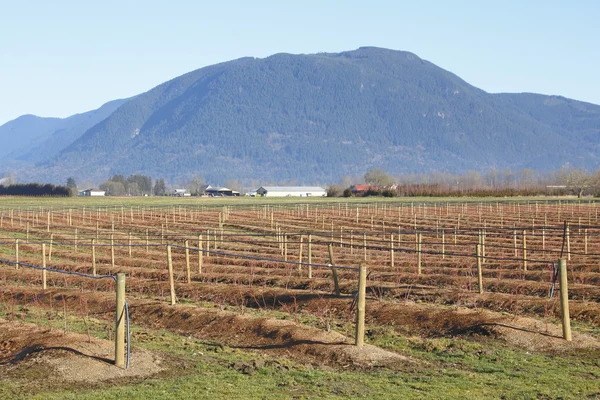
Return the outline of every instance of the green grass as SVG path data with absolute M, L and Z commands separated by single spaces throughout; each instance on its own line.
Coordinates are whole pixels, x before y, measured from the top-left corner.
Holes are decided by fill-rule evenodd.
M 191 399 L 202 398 L 221 399 L 358 398 L 381 399 L 468 399 L 595 398 L 600 396 L 600 351 L 574 352 L 556 355 L 533 353 L 511 347 L 493 340 L 475 341 L 453 338 L 432 338 L 406 337 L 398 334 L 388 327 L 372 327 L 369 342 L 408 356 L 414 361 L 391 369 L 385 368 L 362 371 L 313 367 L 298 362 L 215 345 L 195 338 L 180 336 L 165 330 L 154 330 L 133 326 L 133 342 L 135 346 L 163 354 L 171 368 L 157 377 L 92 384 L 72 384 L 67 387 L 46 387 L 33 381 L 28 383 L 18 379 L 0 380 L 0 398 L 29 399 Z M 83 332 L 88 328 L 98 337 L 105 336 L 106 322 L 88 319 L 86 324 L 77 316 L 68 316 L 68 330 Z M 41 324 L 63 328 L 65 319 L 59 314 L 51 320 L 41 321 L 47 313 L 28 308 L 26 318 Z M 261 365 L 251 374 L 241 373 L 236 366 L 257 362 Z
M 399 197 L 392 198 L 376 197 L 351 197 L 347 198 L 339 197 L 330 198 L 326 197 L 288 197 L 282 198 L 260 197 L 217 198 L 197 197 L 181 198 L 166 196 L 158 197 L 100 197 L 88 198 L 84 197 L 56 198 L 41 197 L 37 198 L 19 197 L 0 197 L 0 209 L 46 209 L 79 209 L 85 207 L 115 207 L 146 206 L 159 207 L 200 205 L 210 207 L 220 207 L 226 205 L 278 205 L 311 204 L 334 204 L 338 203 L 375 204 L 445 203 L 486 202 L 537 202 L 557 201 L 577 203 L 581 201 L 585 203 L 598 201 L 594 198 L 578 199 L 572 196 L 564 197 L 552 197 L 548 196 L 532 197 Z M 8 221 L 9 216 L 4 214 L 4 222 Z

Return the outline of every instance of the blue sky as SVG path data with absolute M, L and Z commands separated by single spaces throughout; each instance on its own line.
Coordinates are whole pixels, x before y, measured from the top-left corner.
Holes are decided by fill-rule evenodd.
M 531 92 L 560 95 L 600 105 L 600 1 L 587 0 L 567 1 L 510 0 L 500 1 L 378 1 L 314 1 L 310 0 L 296 1 L 180 1 L 126 0 L 116 1 L 46 0 L 14 1 L 0 0 L 0 125 L 23 114 L 63 117 L 97 108 L 106 101 L 127 97 L 146 91 L 167 80 L 203 66 L 246 56 L 263 57 L 279 52 L 296 53 L 334 52 L 355 49 L 361 46 L 374 46 L 410 51 L 458 75 L 468 82 L 489 92 Z

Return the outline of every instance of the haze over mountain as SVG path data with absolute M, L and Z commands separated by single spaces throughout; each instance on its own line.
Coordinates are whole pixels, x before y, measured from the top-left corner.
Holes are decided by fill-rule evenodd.
M 442 170 L 456 173 L 473 170 L 533 168 L 543 170 L 555 169 L 568 164 L 595 170 L 600 160 L 600 106 L 559 97 L 530 94 L 490 94 L 470 85 L 455 75 L 408 52 L 369 47 L 341 53 L 300 55 L 278 54 L 262 59 L 244 58 L 199 69 L 164 83 L 123 103 L 106 118 L 73 135 L 74 141 L 56 155 L 22 150 L 22 144 L 0 154 L 5 161 L 8 154 L 20 154 L 21 159 L 38 162 L 35 168 L 15 173 L 18 180 L 47 180 L 63 183 L 68 175 L 80 180 L 102 181 L 114 174 L 143 174 L 182 183 L 194 175 L 202 175 L 208 182 L 223 183 L 225 179 L 254 180 L 261 182 L 333 183 L 344 175 L 361 175 L 372 167 L 384 168 L 390 174 Z M 6 126 L 24 117 L 0 126 L 0 140 Z

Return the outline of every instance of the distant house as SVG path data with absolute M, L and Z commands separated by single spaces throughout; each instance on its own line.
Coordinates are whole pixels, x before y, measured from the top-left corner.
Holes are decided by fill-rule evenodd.
M 79 196 L 88 197 L 96 197 L 105 196 L 106 192 L 102 190 L 94 189 L 88 189 L 84 190 L 80 190 L 79 192 Z
M 257 196 L 272 197 L 323 197 L 327 196 L 326 190 L 320 187 L 298 186 L 263 186 L 255 190 Z
M 216 197 L 223 197 L 240 196 L 240 193 L 231 189 L 224 187 L 215 187 L 209 186 L 205 188 L 204 193 L 209 196 Z
M 371 185 L 352 185 L 350 188 L 353 194 L 357 195 L 361 195 L 368 191 L 369 190 L 379 190 L 379 187 Z
M 191 192 L 190 194 L 186 189 L 175 189 L 173 193 L 172 192 L 172 196 L 177 197 L 187 197 L 191 196 Z

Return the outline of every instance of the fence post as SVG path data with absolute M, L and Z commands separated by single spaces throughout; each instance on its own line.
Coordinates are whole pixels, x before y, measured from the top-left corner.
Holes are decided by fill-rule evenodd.
M 390 263 L 392 268 L 394 268 L 395 261 L 394 258 L 394 236 L 393 232 L 390 236 Z
M 15 239 L 15 254 L 16 260 L 15 269 L 19 269 L 19 239 Z
M 367 275 L 366 266 L 362 263 L 359 268 L 359 275 L 358 290 L 357 303 L 356 322 L 355 341 L 355 345 L 359 347 L 363 346 L 364 342 L 365 326 L 365 314 L 366 292 L 366 279 Z
M 124 355 L 125 343 L 125 273 L 117 273 L 116 292 L 116 301 L 115 324 L 115 366 L 122 368 L 125 367 L 125 359 Z
M 527 271 L 527 253 L 526 234 L 526 230 L 523 230 L 523 237 L 522 250 L 523 262 L 523 271 Z
M 170 301 L 171 305 L 175 305 L 176 303 L 174 280 L 173 268 L 171 252 L 171 246 L 167 244 L 167 252 L 168 272 L 169 276 L 170 292 Z
M 46 268 L 46 248 L 45 243 L 42 243 L 42 287 L 44 291 L 47 287 L 46 282 L 46 277 L 47 273 Z
M 91 240 L 92 262 L 92 272 L 95 277 L 96 275 L 96 263 L 95 244 L 95 240 L 93 237 Z
M 445 259 L 445 230 L 443 229 L 441 234 L 442 244 L 442 259 Z
M 190 265 L 189 246 L 189 242 L 190 241 L 186 240 L 184 241 L 185 251 L 186 271 L 187 283 L 190 284 L 191 282 L 191 274 Z
M 52 257 L 53 243 L 53 232 L 50 236 L 50 240 L 48 254 L 48 261 L 51 261 Z
M 203 250 L 202 243 L 202 235 L 199 235 L 198 238 L 198 271 L 200 275 L 202 273 L 203 263 L 203 253 L 202 248 Z
M 570 262 L 571 258 L 571 254 L 570 237 L 570 232 L 569 225 L 570 224 L 566 223 L 566 235 L 567 253 L 567 258 Z
M 367 244 L 366 233 L 363 233 L 363 245 L 364 261 L 367 261 Z
M 567 270 L 566 261 L 560 257 L 559 262 L 560 293 L 561 314 L 563 333 L 563 338 L 568 341 L 572 341 L 570 322 L 570 318 L 568 296 L 568 291 Z
M 132 232 L 130 231 L 128 235 L 128 246 L 129 256 L 131 259 L 132 255 Z
M 338 279 L 337 271 L 334 267 L 333 248 L 332 244 L 330 242 L 328 246 L 328 247 L 330 262 L 330 266 L 332 273 L 334 284 L 334 288 L 336 296 L 340 296 L 339 280 Z
M 303 237 L 304 236 L 300 235 L 299 244 L 299 250 L 298 263 L 299 261 L 298 267 L 298 271 L 301 272 L 302 270 L 303 249 Z
M 478 279 L 478 283 L 479 293 L 482 294 L 484 290 L 483 290 L 482 269 L 481 245 L 482 244 L 477 244 L 476 247 L 477 268 Z
M 417 251 L 418 255 L 417 270 L 418 275 L 421 275 L 422 271 L 422 255 L 421 251 L 422 247 L 422 234 L 418 232 L 417 237 Z
M 312 277 L 312 236 L 310 233 L 308 236 L 308 278 L 311 279 Z
M 114 236 L 112 233 L 110 237 L 111 245 L 111 264 L 113 268 L 115 265 L 115 260 L 114 243 Z

